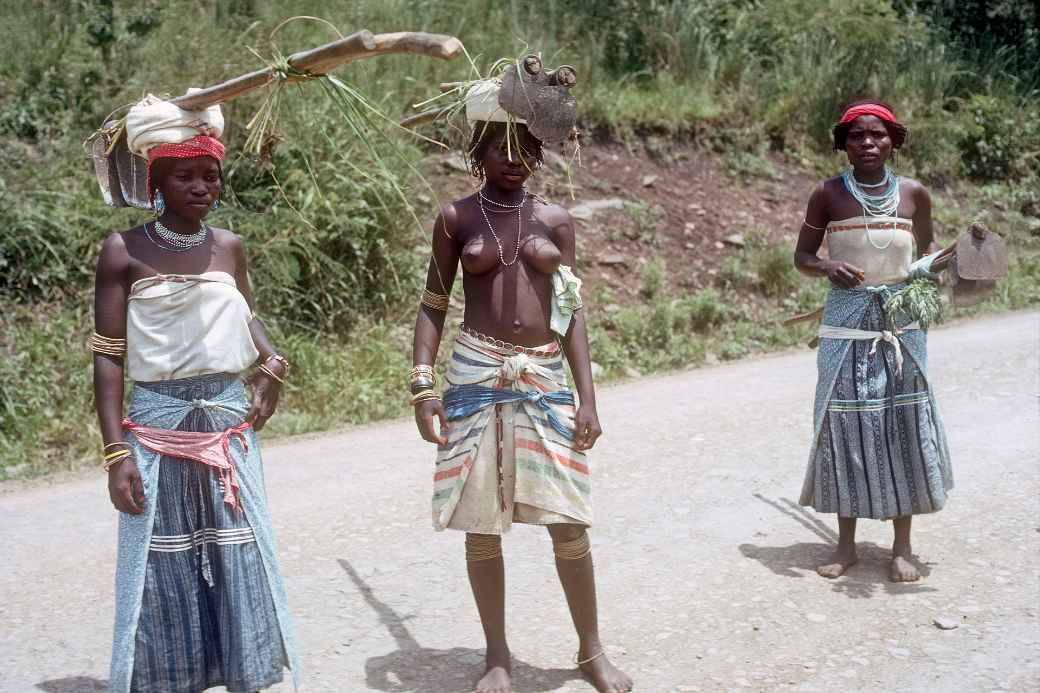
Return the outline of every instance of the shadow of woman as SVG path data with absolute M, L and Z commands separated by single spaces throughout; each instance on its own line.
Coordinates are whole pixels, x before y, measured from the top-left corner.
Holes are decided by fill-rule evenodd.
M 413 637 L 401 617 L 392 607 L 378 599 L 371 588 L 358 574 L 347 560 L 339 558 L 339 563 L 396 642 L 398 650 L 387 654 L 370 658 L 365 662 L 366 682 L 370 690 L 387 691 L 397 693 L 443 693 L 472 691 L 476 681 L 483 672 L 484 651 L 471 648 L 436 649 L 423 647 Z M 583 679 L 578 669 L 543 669 L 513 658 L 513 691 L 517 693 L 536 693 L 555 690 L 570 681 Z
M 76 676 L 59 679 L 54 679 L 37 683 L 35 687 L 48 693 L 102 693 L 108 690 L 108 681 L 84 676 Z
M 785 546 L 763 546 L 747 543 L 738 546 L 742 555 L 759 562 L 778 576 L 793 578 L 809 577 L 825 580 L 816 574 L 816 567 L 827 561 L 832 554 L 838 538 L 835 531 L 786 497 L 775 501 L 756 493 L 755 497 L 798 523 L 821 538 L 823 542 L 799 542 Z M 888 571 L 891 554 L 890 550 L 873 542 L 856 542 L 859 562 L 838 579 L 829 582 L 832 591 L 846 594 L 851 598 L 870 598 L 881 589 L 890 594 L 921 593 L 936 590 L 918 583 L 895 583 L 890 581 Z M 915 560 L 914 562 L 922 577 L 927 577 L 931 571 L 930 566 Z

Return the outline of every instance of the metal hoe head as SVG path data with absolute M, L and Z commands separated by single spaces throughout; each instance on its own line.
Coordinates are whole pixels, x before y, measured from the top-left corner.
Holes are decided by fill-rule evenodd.
M 955 254 L 952 260 L 949 275 L 952 287 L 953 302 L 955 306 L 964 307 L 975 305 L 986 299 L 995 289 L 997 281 L 1007 276 L 1009 264 L 1006 246 L 1001 238 L 980 222 L 974 222 L 967 231 L 958 238 Z
M 537 55 L 528 55 L 517 64 L 510 65 L 502 74 L 502 85 L 499 94 L 499 103 L 508 113 L 527 121 L 529 131 L 545 144 L 565 141 L 570 135 L 576 124 L 576 100 L 569 91 L 577 82 L 576 71 L 571 66 L 563 65 L 552 71 L 547 71 Z
M 105 128 L 90 142 L 91 154 L 98 183 L 106 203 L 114 207 L 135 207 L 143 209 L 151 209 L 151 204 L 147 187 L 147 161 L 129 151 L 126 143 L 125 130 L 116 129 L 114 123 L 106 123 Z

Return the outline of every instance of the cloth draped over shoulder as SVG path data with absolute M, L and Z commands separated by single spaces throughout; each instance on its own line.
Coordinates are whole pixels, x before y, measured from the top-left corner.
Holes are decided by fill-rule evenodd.
M 436 529 L 447 528 L 463 494 L 471 468 L 477 463 L 484 434 L 493 421 L 498 406 L 515 408 L 516 423 L 510 449 L 515 451 L 515 485 L 512 498 L 516 503 L 591 526 L 590 469 L 584 453 L 573 449 L 575 397 L 567 387 L 564 367 L 559 350 L 549 356 L 536 356 L 493 347 L 463 332 L 457 339 L 447 375 L 448 386 L 444 394 L 445 411 L 451 423 L 447 443 L 439 447 L 434 478 L 433 521 Z
M 127 417 L 140 427 L 175 430 L 190 412 L 201 408 L 220 431 L 237 430 L 237 434 L 225 437 L 227 453 L 235 468 L 238 487 L 238 501 L 252 530 L 261 555 L 277 618 L 287 665 L 292 671 L 295 685 L 299 685 L 299 666 L 294 628 L 289 613 L 284 584 L 278 569 L 273 532 L 267 506 L 259 447 L 254 430 L 241 426 L 248 411 L 248 403 L 241 380 L 210 400 L 200 399 L 189 401 L 163 395 L 141 387 L 134 387 Z M 143 514 L 120 513 L 115 602 L 116 608 L 109 691 L 115 693 L 128 693 L 134 668 L 135 640 L 140 616 L 156 507 L 161 453 L 151 447 L 155 441 L 144 442 L 132 429 L 124 433 L 141 475 L 145 497 Z
M 563 337 L 567 334 L 574 313 L 583 307 L 580 291 L 582 282 L 573 272 L 569 266 L 561 265 L 551 278 L 551 287 L 552 291 L 550 327 L 555 332 Z

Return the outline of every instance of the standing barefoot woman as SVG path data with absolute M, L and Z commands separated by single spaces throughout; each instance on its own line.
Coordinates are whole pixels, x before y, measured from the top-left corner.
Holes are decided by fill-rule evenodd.
M 857 562 L 855 535 L 857 518 L 893 519 L 894 531 L 890 576 L 893 581 L 916 581 L 920 576 L 912 560 L 910 534 L 912 515 L 940 511 L 953 484 L 946 436 L 926 373 L 926 333 L 915 324 L 885 313 L 886 299 L 919 273 L 911 269 L 915 244 L 919 255 L 934 252 L 930 194 L 915 180 L 894 175 L 887 165 L 888 158 L 904 143 L 907 133 L 886 104 L 861 101 L 848 107 L 834 131 L 834 149 L 846 151 L 851 167 L 843 175 L 821 182 L 811 196 L 795 253 L 795 265 L 805 274 L 827 277 L 831 283 L 820 330 L 814 437 L 800 503 L 824 513 L 837 513 L 840 537 L 834 556 L 817 570 L 823 577 L 836 578 Z M 828 260 L 816 255 L 825 236 L 828 244 Z
M 114 636 L 110 686 L 112 693 L 179 693 L 223 686 L 229 691 L 248 693 L 281 682 L 285 666 L 298 673 L 292 630 L 268 513 L 256 431 L 273 415 L 288 365 L 271 344 L 253 309 L 243 240 L 229 231 L 208 226 L 204 220 L 221 195 L 223 146 L 217 139 L 224 124 L 218 107 L 189 113 L 151 96 L 129 111 L 126 136 L 131 150 L 146 158 L 157 219 L 135 228 L 111 234 L 103 245 L 97 269 L 95 291 L 94 380 L 96 407 L 103 437 L 110 498 L 120 513 Z M 240 375 L 259 360 L 249 400 Z M 124 374 L 135 381 L 125 419 L 123 406 Z
M 631 690 L 632 680 L 609 661 L 599 637 L 592 554 L 586 528 L 591 524 L 590 475 L 585 453 L 600 435 L 585 323 L 571 267 L 575 265 L 575 231 L 567 211 L 526 193 L 525 181 L 542 160 L 542 143 L 521 123 L 509 135 L 505 113 L 497 107 L 474 122 L 470 153 L 472 170 L 485 184 L 478 193 L 444 206 L 434 228 L 433 258 L 416 324 L 412 386 L 416 422 L 423 439 L 439 444 L 433 499 L 435 527 L 466 531 L 465 547 L 469 577 L 487 641 L 486 672 L 477 685 L 478 693 L 510 692 L 510 653 L 505 636 L 505 594 L 501 536 L 515 522 L 546 525 L 553 544 L 557 569 L 579 638 L 578 665 L 600 692 L 619 693 Z M 465 294 L 465 322 L 454 343 L 443 407 L 434 390 L 433 365 L 442 335 L 450 290 L 461 261 Z M 578 407 L 566 383 L 563 356 L 569 364 L 578 392 Z

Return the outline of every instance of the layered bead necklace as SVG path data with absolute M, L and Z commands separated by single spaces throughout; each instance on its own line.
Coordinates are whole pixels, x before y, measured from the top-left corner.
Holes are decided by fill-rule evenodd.
M 518 205 L 514 205 L 498 202 L 486 196 L 482 187 L 478 192 L 480 208 L 487 224 L 496 242 L 500 261 L 502 265 L 508 267 L 516 263 L 519 257 L 522 228 L 522 210 L 527 200 L 527 192 L 524 188 L 521 201 Z M 488 216 L 485 206 L 485 202 L 490 205 L 499 207 L 504 209 L 495 211 L 509 212 L 515 208 L 517 216 L 517 237 L 514 257 L 510 262 L 505 262 L 503 245 Z
M 898 178 L 886 165 L 884 178 L 877 185 L 862 184 L 856 179 L 852 168 L 846 169 L 842 175 L 843 183 L 848 191 L 864 210 L 865 216 L 895 216 L 900 204 L 900 195 Z M 868 193 L 864 188 L 879 188 L 883 189 L 877 194 Z
M 198 231 L 188 235 L 177 233 L 169 229 L 158 220 L 155 220 L 152 225 L 152 229 L 166 244 L 159 243 L 153 236 L 146 223 L 145 228 L 146 234 L 151 241 L 160 248 L 177 252 L 184 252 L 192 249 L 204 243 L 209 234 L 209 227 L 205 224 L 201 224 Z
M 864 213 L 864 217 L 896 217 L 901 201 L 898 176 L 894 175 L 886 164 L 884 178 L 877 184 L 862 184 L 855 178 L 854 171 L 851 167 L 845 170 L 842 175 L 842 180 L 846 189 L 860 205 Z M 891 229 L 888 242 L 882 246 L 875 243 L 871 235 L 869 224 L 865 222 L 864 226 L 868 242 L 878 250 L 885 250 L 893 241 L 895 234 L 895 229 Z M 881 188 L 880 193 L 868 193 L 865 188 Z

